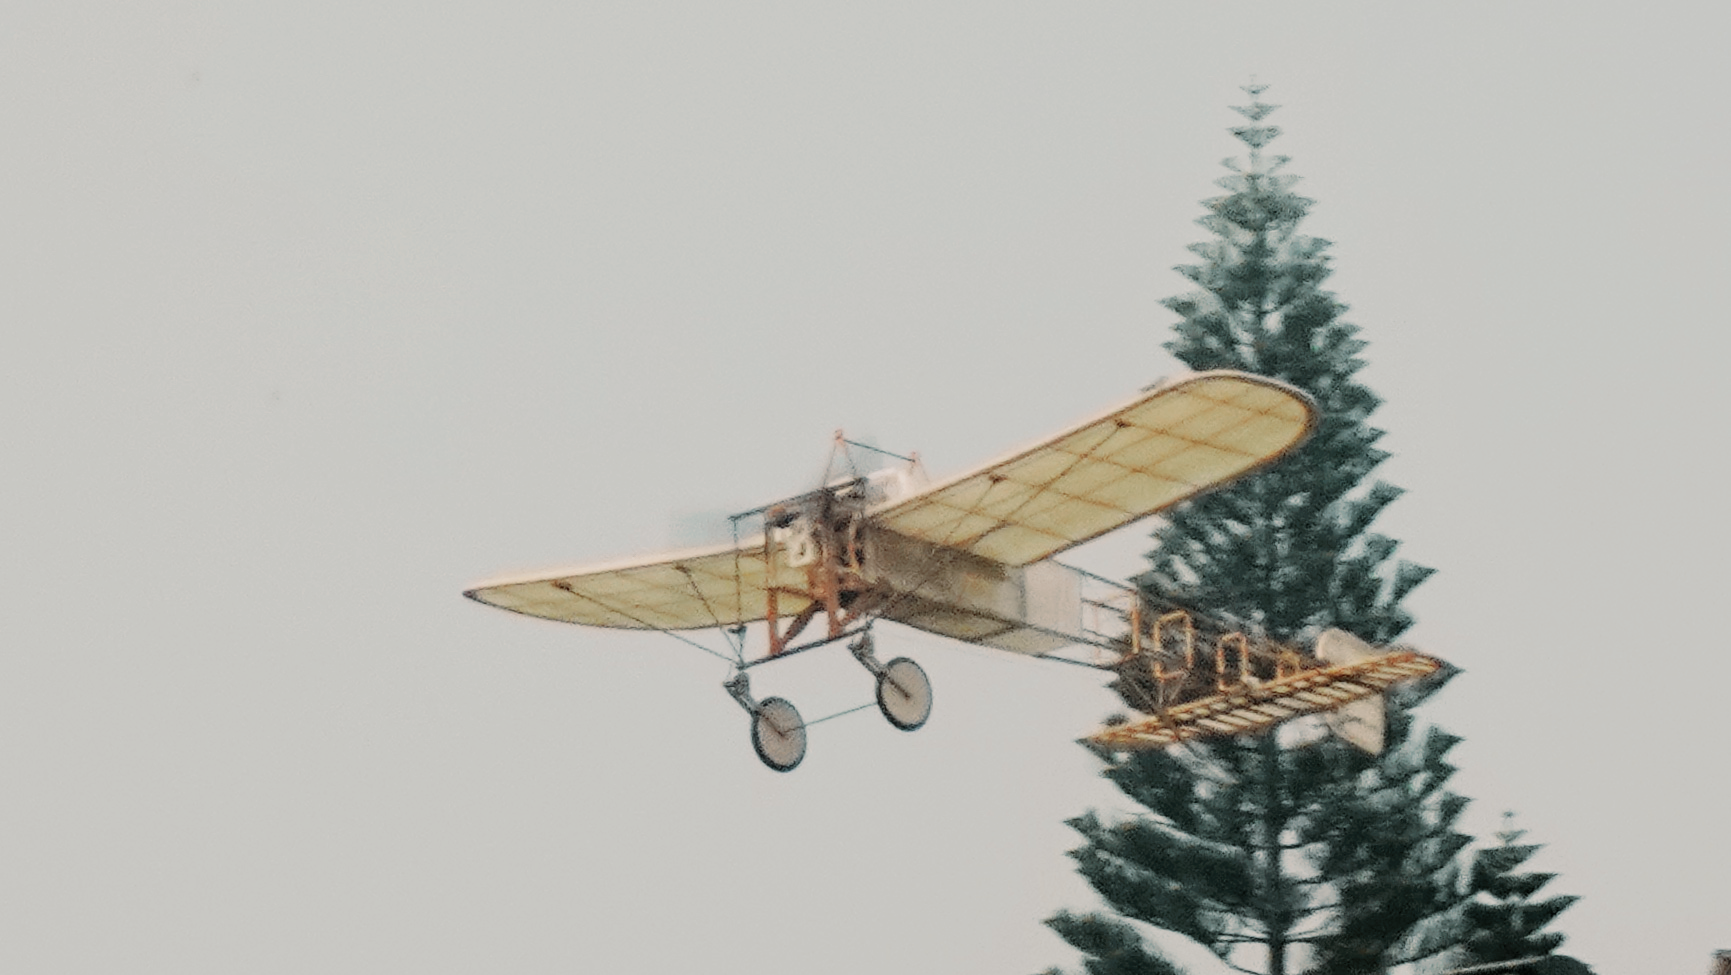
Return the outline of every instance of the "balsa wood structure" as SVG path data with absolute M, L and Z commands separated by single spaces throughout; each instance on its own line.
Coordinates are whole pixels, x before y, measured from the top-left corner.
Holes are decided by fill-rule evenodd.
M 1033 657 L 1080 645 L 1094 648 L 1098 665 L 1109 669 L 1142 660 L 1143 633 L 1137 611 L 1101 611 L 1124 602 L 1128 589 L 1055 561 L 1052 556 L 1251 473 L 1283 456 L 1307 438 L 1317 419 L 1308 396 L 1285 383 L 1238 372 L 1207 372 L 1165 381 L 1054 436 L 957 477 L 927 485 L 918 462 L 829 482 L 814 490 L 734 517 L 735 543 L 488 581 L 465 592 L 473 600 L 525 615 L 592 626 L 663 631 L 695 644 L 683 631 L 714 629 L 727 641 L 735 671 L 724 686 L 751 718 L 754 747 L 769 767 L 789 771 L 805 754 L 806 723 L 785 699 L 752 697 L 747 672 L 777 658 L 844 640 L 875 681 L 878 707 L 894 726 L 910 731 L 924 724 L 931 705 L 931 688 L 918 664 L 903 657 L 881 664 L 874 655 L 870 626 L 888 619 L 941 635 Z M 1285 698 L 1315 710 L 1367 696 L 1313 683 Z M 1151 717 L 1165 728 L 1225 728 L 1240 720 L 1228 707 L 1174 726 L 1173 710 L 1161 705 Z M 1258 704 L 1256 731 L 1299 704 Z M 762 630 L 764 651 L 748 655 L 748 633 Z M 1396 674 L 1387 663 L 1376 674 Z
M 1367 702 L 1376 705 L 1381 694 L 1396 683 L 1436 673 L 1442 664 L 1438 660 L 1412 650 L 1397 649 L 1362 661 L 1296 670 L 1268 682 L 1243 681 L 1212 694 L 1177 704 L 1137 721 L 1110 725 L 1087 737 L 1090 742 L 1116 750 L 1133 751 L 1167 747 L 1192 738 L 1255 734 L 1300 716 L 1322 713 L 1338 716 L 1355 703 Z M 1344 722 L 1330 722 L 1347 738 L 1368 751 L 1381 750 L 1381 720 L 1373 718 L 1366 729 Z

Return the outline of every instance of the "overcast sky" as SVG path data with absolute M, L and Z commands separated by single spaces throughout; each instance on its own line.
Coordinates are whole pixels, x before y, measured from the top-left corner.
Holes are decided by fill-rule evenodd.
M 1030 3 L 189 3 L 10 3 L 0 17 L 0 434 L 9 475 L 0 480 L 0 968 L 21 972 L 1030 972 L 1075 958 L 1038 920 L 1096 903 L 1071 869 L 1066 817 L 1119 804 L 1076 739 L 1114 704 L 1097 675 L 887 628 L 881 652 L 918 658 L 937 688 L 931 724 L 906 736 L 868 712 L 814 727 L 806 764 L 787 776 L 760 767 L 719 662 L 661 636 L 579 630 L 491 611 L 459 596 L 477 578 L 657 549 L 709 518 L 810 487 L 838 426 L 953 473 L 1115 402 L 1177 366 L 1163 351 L 1183 263 L 1249 79 L 1270 83 L 1284 152 L 1317 206 L 1305 229 L 1335 242 L 1335 288 L 1370 343 L 1364 380 L 1385 398 L 1386 477 L 1410 491 L 1379 524 L 1439 574 L 1413 597 L 1415 643 L 1466 670 L 1426 712 L 1456 734 L 1471 828 L 1488 836 L 1511 808 L 1577 905 L 1556 926 L 1601 975 L 1700 972 L 1731 939 L 1726 722 L 1725 318 L 1727 15 L 1714 4 Z M 865 674 L 839 653 L 805 655 L 757 679 L 814 717 L 870 700 Z M 1083 568 L 1125 576 L 1147 544 L 1140 527 L 1075 554 Z

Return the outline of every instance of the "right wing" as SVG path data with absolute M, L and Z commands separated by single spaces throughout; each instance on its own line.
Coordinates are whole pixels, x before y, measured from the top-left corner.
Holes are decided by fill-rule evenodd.
M 948 548 L 959 549 L 1011 566 L 1026 565 L 1160 511 L 1275 461 L 1303 441 L 1316 423 L 1316 406 L 1304 392 L 1276 380 L 1239 372 L 1218 371 L 1195 374 L 1160 385 L 1128 403 L 983 468 L 890 503 L 872 513 L 874 522 L 894 532 Z
M 639 559 L 488 581 L 465 591 L 465 595 L 487 605 L 545 619 L 605 627 L 663 630 L 681 630 L 736 625 L 764 618 L 768 577 L 761 536 L 733 545 L 653 554 Z M 779 591 L 778 609 L 790 615 L 799 613 L 810 600 L 786 590 Z

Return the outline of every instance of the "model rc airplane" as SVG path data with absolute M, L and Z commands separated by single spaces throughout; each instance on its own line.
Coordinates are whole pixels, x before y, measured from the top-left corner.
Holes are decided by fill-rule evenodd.
M 1257 732 L 1299 715 L 1329 711 L 1341 733 L 1366 748 L 1381 747 L 1381 691 L 1397 681 L 1433 672 L 1440 662 L 1409 650 L 1379 651 L 1338 630 L 1325 633 L 1307 655 L 1055 561 L 1052 556 L 1262 468 L 1299 446 L 1317 422 L 1311 398 L 1284 382 L 1223 370 L 1162 381 L 1130 401 L 967 474 L 928 485 L 917 462 L 826 483 L 818 489 L 734 517 L 735 543 L 485 582 L 465 592 L 472 600 L 531 616 L 585 625 L 669 632 L 716 628 L 733 648 L 734 673 L 723 686 L 749 715 L 755 752 L 770 768 L 788 772 L 805 757 L 806 725 L 793 705 L 778 696 L 758 700 L 749 692 L 749 669 L 798 652 L 843 641 L 875 680 L 877 706 L 892 726 L 912 732 L 931 714 L 932 691 L 923 669 L 907 658 L 878 661 L 869 628 L 880 619 L 1035 658 L 1078 646 L 1092 648 L 1095 666 L 1116 671 L 1127 696 L 1145 700 L 1144 717 L 1100 728 L 1090 739 L 1115 750 L 1165 747 L 1193 737 Z M 767 644 L 756 657 L 746 654 L 747 625 L 762 622 Z

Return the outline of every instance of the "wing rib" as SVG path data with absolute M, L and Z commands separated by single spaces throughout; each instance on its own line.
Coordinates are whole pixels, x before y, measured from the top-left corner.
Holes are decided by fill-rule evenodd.
M 1275 461 L 1304 441 L 1316 423 L 1315 405 L 1304 392 L 1276 380 L 1235 372 L 1208 372 L 1167 383 L 1042 442 L 871 512 L 880 527 L 933 544 L 959 548 L 1008 566 L 1029 564 L 1158 512 Z
M 678 632 L 651 624 L 634 614 L 610 605 L 594 596 L 576 590 L 570 583 L 563 580 L 556 580 L 551 583 L 554 587 L 561 589 L 570 594 L 593 603 L 608 612 L 633 620 L 647 629 L 658 630 L 704 652 L 733 664 L 732 659 L 698 643 Z

